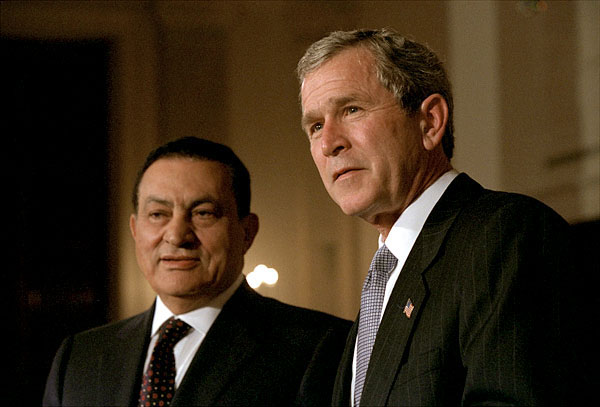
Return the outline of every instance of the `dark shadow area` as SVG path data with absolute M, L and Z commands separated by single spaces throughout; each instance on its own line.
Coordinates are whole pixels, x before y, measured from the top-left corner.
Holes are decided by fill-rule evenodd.
M 66 335 L 107 322 L 109 276 L 107 256 L 108 226 L 107 166 L 109 69 L 110 44 L 105 41 L 41 41 L 2 37 L 3 75 L 1 89 L 3 110 L 2 134 L 8 145 L 4 151 L 7 157 L 7 189 L 3 195 L 10 203 L 10 249 L 9 316 L 15 316 L 17 331 L 14 337 L 14 352 L 18 402 L 6 405 L 40 405 L 45 381 L 53 357 L 61 341 Z
M 600 278 L 600 220 L 596 220 L 571 225 L 573 249 L 574 253 L 572 275 L 565 283 L 568 295 L 561 305 L 561 309 L 564 320 L 563 326 L 567 328 L 565 353 L 575 355 L 575 361 L 572 369 L 573 375 L 574 400 L 572 405 L 589 405 L 596 398 L 595 391 L 599 378 L 597 348 L 600 337 L 597 326 L 599 319 L 599 301 L 598 290 Z

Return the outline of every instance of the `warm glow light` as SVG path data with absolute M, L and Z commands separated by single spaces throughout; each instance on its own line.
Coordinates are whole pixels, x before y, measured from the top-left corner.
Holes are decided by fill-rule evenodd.
M 246 277 L 248 284 L 253 288 L 257 288 L 261 285 L 264 284 L 271 286 L 275 285 L 278 280 L 278 273 L 274 268 L 270 268 L 263 264 L 260 264 L 255 267 L 253 271 L 249 273 Z

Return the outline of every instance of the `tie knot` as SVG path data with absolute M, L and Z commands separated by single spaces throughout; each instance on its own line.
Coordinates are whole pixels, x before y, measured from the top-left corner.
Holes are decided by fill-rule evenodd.
M 382 273 L 387 276 L 395 267 L 397 263 L 397 259 L 389 250 L 386 245 L 382 245 L 377 251 L 374 256 L 369 270 L 376 273 Z
M 174 346 L 178 341 L 186 335 L 191 327 L 186 323 L 174 317 L 171 317 L 165 322 L 163 324 L 159 329 L 158 343 Z

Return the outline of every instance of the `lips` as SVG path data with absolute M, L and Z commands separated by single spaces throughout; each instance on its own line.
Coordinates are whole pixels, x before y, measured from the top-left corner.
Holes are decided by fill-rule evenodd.
M 342 178 L 346 175 L 356 171 L 360 170 L 359 168 L 349 167 L 345 168 L 343 168 L 339 170 L 336 171 L 333 176 L 333 180 L 334 182 L 341 178 Z
M 165 255 L 160 258 L 161 262 L 162 262 L 170 268 L 179 269 L 186 269 L 194 267 L 201 261 L 198 257 L 190 256 Z

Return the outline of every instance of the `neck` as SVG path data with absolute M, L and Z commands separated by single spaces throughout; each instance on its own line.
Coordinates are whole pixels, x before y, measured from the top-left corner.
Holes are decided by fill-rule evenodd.
M 399 206 L 396 210 L 388 212 L 380 213 L 369 219 L 364 217 L 366 221 L 376 228 L 382 237 L 382 240 L 385 241 L 391 229 L 403 212 L 415 201 L 420 197 L 422 193 L 440 178 L 443 174 L 452 169 L 451 164 L 446 160 L 435 167 L 433 171 L 428 171 L 424 173 L 420 173 L 413 179 L 412 186 L 404 201 Z
M 233 294 L 243 281 L 244 277 L 241 273 L 231 282 L 227 284 L 225 289 L 210 291 L 184 296 L 175 296 L 160 294 L 160 298 L 164 304 L 170 311 L 176 315 L 184 314 L 203 307 L 209 306 L 218 308 L 222 307 Z
M 215 297 L 206 297 L 190 299 L 187 299 L 179 297 L 172 297 L 162 295 L 161 299 L 165 305 L 173 314 L 178 315 L 184 314 L 203 307 L 207 306 Z

